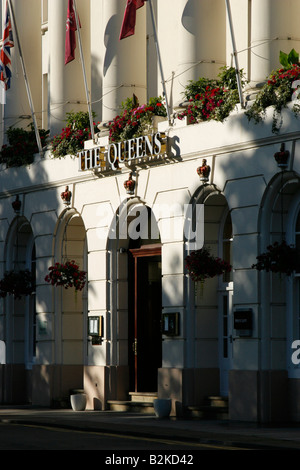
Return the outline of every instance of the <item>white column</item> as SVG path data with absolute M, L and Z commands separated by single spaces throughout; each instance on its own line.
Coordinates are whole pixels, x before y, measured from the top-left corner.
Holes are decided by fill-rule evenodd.
M 251 23 L 251 81 L 255 83 L 265 80 L 272 70 L 280 67 L 279 56 L 280 49 L 288 54 L 293 47 L 298 52 L 300 52 L 299 43 L 296 39 L 299 37 L 299 27 L 298 22 L 300 9 L 298 0 L 293 0 L 286 2 L 279 0 L 252 0 Z
M 66 2 L 59 0 L 52 0 L 48 2 L 48 20 L 49 42 L 49 110 L 50 114 L 49 119 L 49 125 L 51 132 L 51 136 L 61 131 L 62 127 L 64 127 L 65 121 L 65 85 L 64 75 L 65 45 L 66 15 L 67 13 Z
M 165 0 L 161 2 L 157 1 L 158 17 L 157 22 L 164 74 L 167 81 L 167 88 L 170 98 L 171 106 L 175 106 L 184 100 L 183 93 L 189 80 L 196 80 L 201 77 L 214 78 L 218 75 L 220 67 L 226 64 L 226 16 L 224 0 L 177 0 L 175 9 L 173 0 Z
M 124 0 L 110 0 L 103 3 L 103 11 L 104 33 L 103 56 L 103 121 L 109 120 L 115 117 L 120 110 L 120 106 L 128 97 L 132 99 L 133 93 L 137 96 L 141 105 L 147 101 L 146 94 L 146 30 L 145 19 L 147 4 L 137 10 L 136 26 L 134 35 L 128 38 L 119 41 L 119 37 L 126 3 Z

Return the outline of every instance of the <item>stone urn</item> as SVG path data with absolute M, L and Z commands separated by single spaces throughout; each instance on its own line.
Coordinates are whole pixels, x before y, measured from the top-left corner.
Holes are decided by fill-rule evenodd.
M 71 406 L 74 411 L 84 411 L 86 407 L 87 398 L 85 393 L 77 393 L 75 394 L 70 395 Z
M 20 198 L 19 200 L 19 195 L 16 195 L 16 199 L 12 203 L 13 210 L 14 210 L 16 214 L 19 214 L 20 213 L 21 203 Z
M 279 168 L 287 168 L 288 164 L 289 155 L 289 151 L 286 151 L 285 149 L 285 145 L 283 142 L 280 149 L 280 151 L 275 153 L 274 156 L 275 159 Z
M 127 194 L 134 194 L 135 185 L 135 181 L 132 178 L 132 173 L 130 173 L 128 180 L 127 179 L 124 183 L 124 187 L 126 190 Z
M 207 160 L 205 159 L 202 160 L 202 164 L 201 166 L 197 168 L 197 172 L 200 178 L 200 180 L 205 182 L 208 181 L 210 173 L 210 169 L 211 170 L 209 165 L 207 165 Z
M 69 205 L 71 200 L 71 191 L 69 190 L 69 186 L 66 186 L 65 189 L 66 190 L 61 193 L 61 198 L 64 202 L 65 205 Z
M 153 400 L 153 404 L 156 417 L 159 418 L 165 418 L 169 417 L 171 410 L 172 400 L 170 399 L 162 399 L 158 398 Z

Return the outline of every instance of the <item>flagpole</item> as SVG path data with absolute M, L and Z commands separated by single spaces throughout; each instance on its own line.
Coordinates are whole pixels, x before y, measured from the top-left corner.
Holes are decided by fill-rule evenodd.
M 155 22 L 152 4 L 151 0 L 147 0 L 149 4 L 152 22 L 154 34 L 154 39 L 156 47 L 157 55 L 159 66 L 161 76 L 161 80 L 164 94 L 166 102 L 167 118 L 168 116 L 169 125 L 171 125 L 170 111 L 169 108 L 167 94 L 166 90 L 164 77 L 161 59 L 160 52 L 157 35 Z
M 9 10 L 10 8 L 10 13 L 12 21 L 18 49 L 23 72 L 28 98 L 31 111 L 32 118 L 34 126 L 37 143 L 39 151 L 39 152 L 42 156 L 43 152 L 40 136 L 38 129 L 36 118 L 34 110 L 32 98 L 28 80 L 27 78 L 25 66 L 19 39 L 18 32 L 15 20 L 14 13 L 11 2 L 12 1 L 8 0 Z
M 244 103 L 242 91 L 240 72 L 239 67 L 237 53 L 233 28 L 231 12 L 229 1 L 230 0 L 225 0 L 226 5 L 229 24 L 231 36 L 233 52 L 234 59 L 235 61 L 235 65 L 236 77 L 239 95 L 240 103 L 243 109 L 244 107 Z
M 76 0 L 73 0 L 74 11 L 75 15 L 77 32 L 81 59 L 85 90 L 88 108 L 90 124 L 91 133 L 93 141 L 95 141 L 94 127 L 93 122 L 92 113 L 89 94 L 86 75 L 85 68 L 84 58 L 83 53 L 81 39 L 80 30 L 80 26 L 77 13 Z

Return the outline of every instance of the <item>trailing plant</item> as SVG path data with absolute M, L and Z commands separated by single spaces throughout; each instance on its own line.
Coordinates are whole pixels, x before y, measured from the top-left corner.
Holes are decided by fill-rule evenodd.
M 299 54 L 293 49 L 288 55 L 280 51 L 280 61 L 283 67 L 272 72 L 269 76 L 266 82 L 258 93 L 253 103 L 245 113 L 249 121 L 252 120 L 256 123 L 261 122 L 265 117 L 267 108 L 273 105 L 274 109 L 273 111 L 272 132 L 275 133 L 279 133 L 282 123 L 282 117 L 281 115 L 282 109 L 286 107 L 288 103 L 297 98 L 298 93 L 297 89 L 300 83 L 296 83 L 300 78 Z M 292 109 L 296 116 L 297 116 L 300 110 L 299 104 L 295 102 Z
M 203 247 L 203 248 L 191 252 L 185 259 L 186 263 L 186 267 L 188 272 L 190 276 L 193 281 L 203 281 L 208 278 L 212 278 L 218 275 L 230 272 L 232 268 L 230 264 L 226 261 L 218 257 L 212 256 L 207 248 Z
M 81 112 L 70 112 L 66 114 L 67 118 L 66 122 L 67 124 L 65 128 L 63 128 L 61 133 L 53 137 L 51 144 L 51 150 L 54 157 L 59 158 L 69 155 L 75 155 L 84 148 L 84 142 L 91 139 L 91 135 L 89 113 L 80 111 Z M 97 131 L 96 125 L 93 121 L 94 131 Z M 93 118 L 96 116 L 93 112 Z
M 16 271 L 13 270 L 5 272 L 4 277 L 0 281 L 0 296 L 5 297 L 9 294 L 13 295 L 16 299 L 20 299 L 22 296 L 26 296 L 31 294 L 34 290 L 34 278 L 32 274 L 29 270 L 24 270 Z
M 239 101 L 238 87 L 236 77 L 236 73 L 234 67 L 226 67 L 221 68 L 217 79 L 200 78 L 196 81 L 191 80 L 185 88 L 184 94 L 185 98 L 189 103 L 187 109 L 177 115 L 179 119 L 188 118 L 189 123 L 196 123 L 211 120 L 215 120 L 223 122 L 229 115 Z M 241 83 L 243 87 L 245 83 L 243 71 L 240 71 Z
M 129 98 L 121 105 L 122 112 L 113 119 L 109 124 L 109 136 L 110 142 L 117 142 L 130 139 L 148 133 L 152 125 L 154 115 L 166 117 L 167 113 L 161 97 L 153 97 L 155 98 L 150 98 L 147 104 L 139 105 L 136 99 Z
M 30 131 L 23 128 L 17 128 L 9 127 L 6 132 L 8 140 L 8 144 L 3 144 L 0 154 L 0 163 L 4 163 L 9 167 L 17 167 L 31 164 L 34 160 L 34 154 L 39 151 L 36 139 L 36 135 L 32 122 L 28 127 L 30 127 Z M 45 146 L 49 131 L 43 129 L 39 130 L 42 147 Z
M 76 291 L 80 291 L 84 288 L 86 280 L 86 271 L 80 270 L 78 264 L 73 260 L 64 263 L 60 263 L 56 262 L 54 265 L 49 267 L 49 273 L 45 277 L 45 281 L 56 287 L 62 286 L 66 289 L 74 287 Z
M 267 246 L 267 251 L 261 254 L 256 257 L 257 263 L 252 265 L 252 268 L 262 271 L 285 274 L 289 276 L 296 270 L 300 267 L 296 248 L 292 246 L 287 244 L 284 239 L 281 243 L 275 242 L 271 245 Z

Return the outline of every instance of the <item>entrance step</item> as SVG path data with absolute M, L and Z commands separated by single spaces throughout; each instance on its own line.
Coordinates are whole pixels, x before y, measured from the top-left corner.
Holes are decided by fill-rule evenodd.
M 225 420 L 228 419 L 228 398 L 219 396 L 210 396 L 204 400 L 202 405 L 198 406 L 190 406 L 186 407 L 185 412 L 186 416 L 190 418 L 215 419 Z
M 140 413 L 145 414 L 154 414 L 153 400 L 158 397 L 156 393 L 129 392 L 130 400 L 121 401 L 117 400 L 109 400 L 107 403 L 111 411 L 128 412 Z
M 131 401 L 138 402 L 146 402 L 153 403 L 153 400 L 157 398 L 157 393 L 153 392 L 145 393 L 147 392 L 129 392 L 129 396 L 131 397 Z

